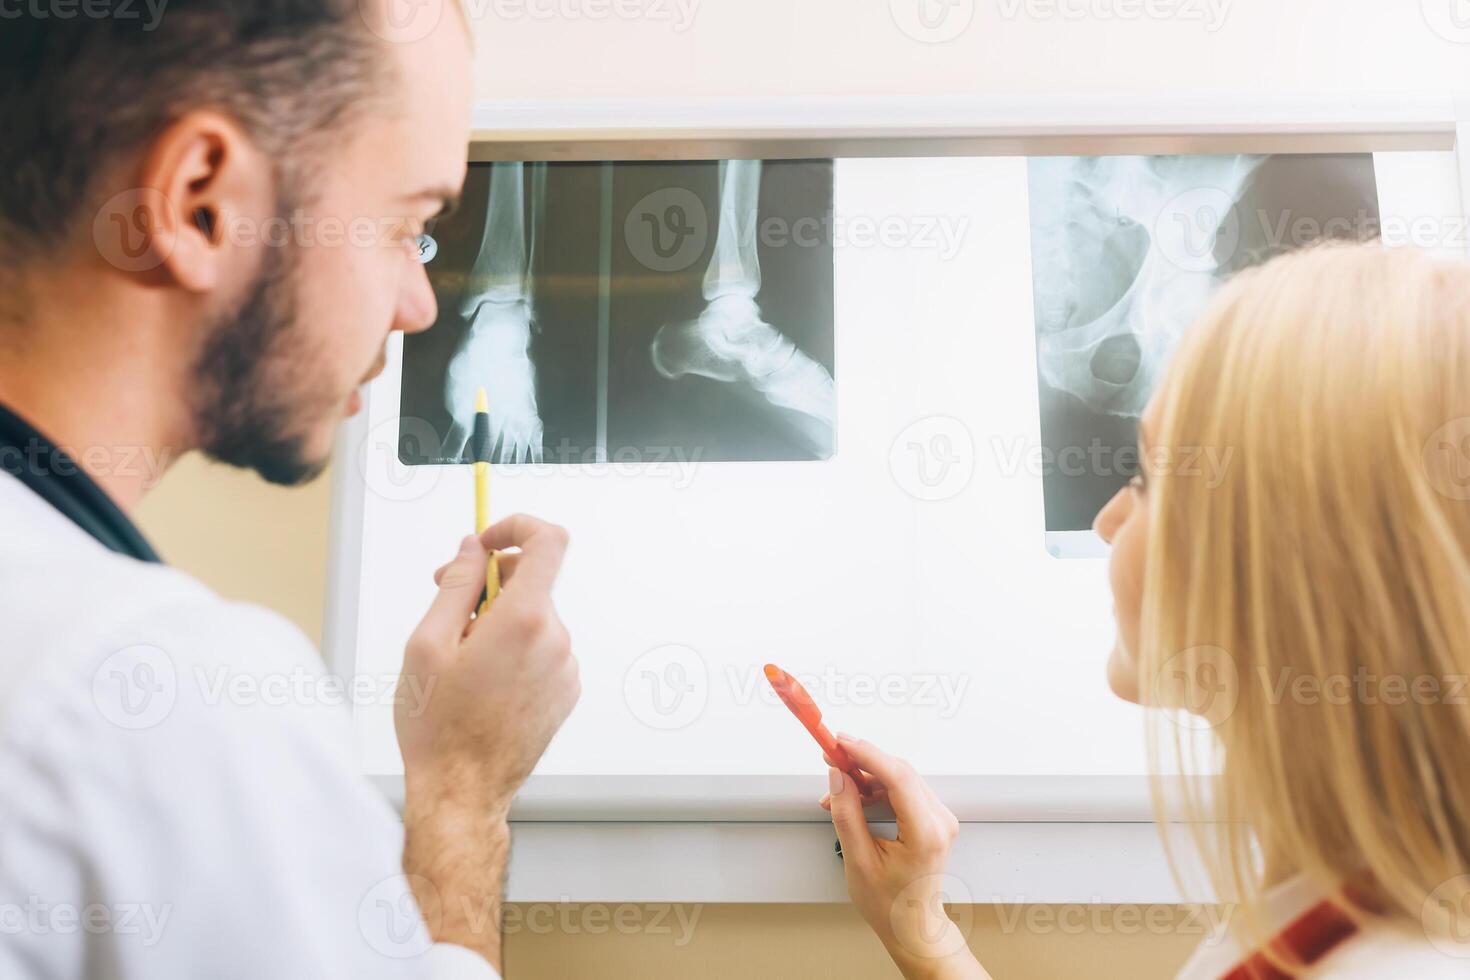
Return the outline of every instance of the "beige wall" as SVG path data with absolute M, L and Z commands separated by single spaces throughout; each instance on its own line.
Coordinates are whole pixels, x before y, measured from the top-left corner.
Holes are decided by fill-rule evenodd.
M 511 980 L 570 978 L 643 978 L 647 980 L 751 980 L 755 978 L 836 978 L 840 980 L 886 980 L 900 976 L 877 940 L 850 905 L 712 905 L 681 907 L 682 919 L 659 906 L 603 907 L 574 906 L 535 914 L 521 906 L 510 915 L 505 967 Z M 1203 919 L 1187 909 L 1096 906 L 976 907 L 955 910 L 954 915 L 967 929 L 971 947 L 997 980 L 1038 980 L 1042 978 L 1151 980 L 1173 976 L 1197 940 Z M 609 926 L 611 922 L 625 923 L 620 931 Z
M 280 612 L 300 626 L 315 643 L 320 644 L 325 592 L 330 478 L 324 476 L 307 487 L 288 489 L 272 486 L 248 473 L 205 461 L 196 454 L 180 460 L 144 499 L 136 517 L 144 532 L 166 561 L 195 575 L 225 597 L 259 603 Z
M 640 19 L 532 16 L 528 12 L 586 0 L 459 0 L 470 13 L 478 40 L 477 95 L 482 99 L 672 98 L 847 95 L 978 96 L 996 97 L 1150 95 L 1162 97 L 1341 95 L 1352 92 L 1437 93 L 1470 85 L 1470 29 L 1460 29 L 1458 43 L 1434 31 L 1431 18 L 1445 26 L 1456 0 L 1147 0 L 1152 9 L 1174 9 L 1180 16 L 1119 19 L 1106 11 L 1144 5 L 1133 0 L 946 0 L 957 17 L 972 14 L 962 34 L 942 43 L 921 43 L 898 29 L 890 7 L 914 9 L 918 0 L 620 0 L 652 14 Z M 687 21 L 656 16 L 681 3 L 695 11 Z M 1213 5 L 1225 11 L 1218 24 L 1193 17 Z M 1101 11 L 1101 16 L 1063 17 L 1061 11 Z

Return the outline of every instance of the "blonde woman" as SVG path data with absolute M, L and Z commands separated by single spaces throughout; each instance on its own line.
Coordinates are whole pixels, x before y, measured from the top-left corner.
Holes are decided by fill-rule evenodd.
M 1150 706 L 1152 771 L 1193 772 L 1179 783 L 1154 777 L 1157 815 L 1188 820 L 1217 895 L 1231 913 L 1228 936 L 1200 948 L 1178 976 L 1193 979 L 1297 977 L 1429 979 L 1470 975 L 1470 909 L 1470 517 L 1470 267 L 1407 251 L 1337 244 L 1281 257 L 1227 284 L 1178 350 L 1141 424 L 1143 471 L 1099 513 L 1094 527 L 1112 546 L 1110 576 L 1118 626 L 1107 677 L 1118 696 Z M 861 741 L 846 740 L 854 759 L 877 778 L 899 821 L 897 842 L 870 835 L 852 779 L 833 768 L 828 806 L 843 847 L 850 894 L 907 978 L 988 977 L 942 910 L 938 888 L 957 821 L 908 765 Z M 1170 466 L 1192 447 L 1233 447 L 1235 461 L 1218 487 Z M 1219 778 L 1203 777 L 1191 731 L 1204 740 Z M 1181 710 L 1197 724 L 1179 725 L 1157 719 Z

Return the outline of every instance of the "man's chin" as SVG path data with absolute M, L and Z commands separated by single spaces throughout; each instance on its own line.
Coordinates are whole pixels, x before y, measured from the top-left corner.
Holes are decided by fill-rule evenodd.
M 342 423 L 346 399 L 336 399 L 329 405 L 318 404 L 310 410 L 311 422 L 303 425 L 298 420 L 295 425 L 260 428 L 254 433 L 255 438 L 245 441 L 241 460 L 225 460 L 252 469 L 265 481 L 280 486 L 299 486 L 313 481 L 328 468 Z M 298 410 L 295 419 L 300 420 L 309 413 Z M 292 431 L 296 434 L 286 435 L 283 431 Z
M 276 461 L 254 465 L 254 470 L 262 479 L 271 484 L 286 487 L 296 487 L 312 482 L 324 472 L 328 465 L 330 456 L 308 462 L 299 460 L 288 462 Z
M 333 434 L 329 432 L 325 436 L 311 439 L 281 439 L 269 442 L 254 439 L 248 446 L 216 447 L 206 448 L 206 454 L 217 461 L 240 468 L 252 470 L 265 481 L 274 485 L 289 487 L 299 486 L 310 482 L 322 474 L 330 461 Z

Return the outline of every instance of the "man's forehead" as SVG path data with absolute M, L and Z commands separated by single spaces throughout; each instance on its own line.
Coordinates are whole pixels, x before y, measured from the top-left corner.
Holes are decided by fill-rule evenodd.
M 390 42 L 409 41 L 424 36 L 442 23 L 449 22 L 450 26 L 459 26 L 469 33 L 469 16 L 462 0 L 355 0 L 365 22 L 372 31 Z
M 374 132 L 368 136 L 366 151 L 375 155 L 386 154 L 412 172 L 416 185 L 406 188 L 406 194 L 439 193 L 462 184 L 470 134 L 473 99 L 472 49 L 466 24 L 457 16 L 443 18 L 425 37 L 403 42 L 384 42 L 385 54 L 394 61 L 391 86 L 384 112 L 364 121 Z

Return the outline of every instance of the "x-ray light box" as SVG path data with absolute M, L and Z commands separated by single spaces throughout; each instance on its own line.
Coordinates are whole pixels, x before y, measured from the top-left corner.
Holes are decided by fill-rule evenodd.
M 1145 818 L 1143 720 L 1109 693 L 1102 673 L 1113 630 L 1103 550 L 1087 528 L 1099 505 L 1131 475 L 1136 420 L 1177 338 L 1217 284 L 1239 269 L 1321 237 L 1379 234 L 1464 253 L 1463 210 L 1453 124 L 1410 134 L 1346 121 L 1301 136 L 1190 141 L 1163 127 L 1149 140 L 1078 134 L 1065 141 L 1017 133 L 909 136 L 898 125 L 874 143 L 850 134 L 686 138 L 494 141 L 477 147 L 461 209 L 432 228 L 424 252 L 441 311 L 436 328 L 396 344 L 339 453 L 331 645 L 338 670 L 391 677 L 400 667 L 403 643 L 433 594 L 432 574 L 470 525 L 473 480 L 464 460 L 466 412 L 478 384 L 489 389 L 495 435 L 493 510 L 531 512 L 569 527 L 573 542 L 556 596 L 583 672 L 583 700 L 544 758 L 521 803 L 520 817 L 802 819 L 821 790 L 819 758 L 762 680 L 761 665 L 778 662 L 810 688 L 835 726 L 873 739 L 933 775 L 964 818 Z M 391 783 L 401 772 L 389 703 L 357 706 L 357 739 L 365 771 Z

